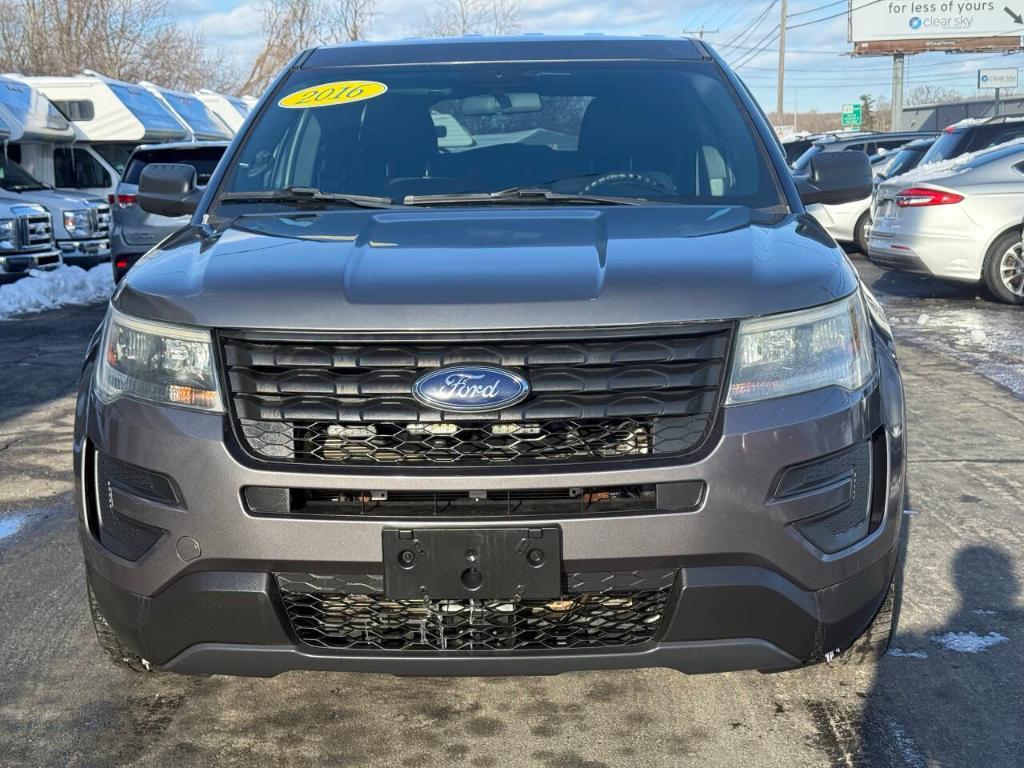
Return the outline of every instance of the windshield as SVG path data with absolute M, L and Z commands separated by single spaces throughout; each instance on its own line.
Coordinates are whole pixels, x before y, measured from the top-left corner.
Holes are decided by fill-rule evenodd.
M 882 171 L 883 175 L 888 178 L 902 174 L 917 166 L 924 154 L 927 147 L 903 147 Z
M 30 175 L 27 171 L 14 161 L 0 155 L 0 188 L 9 191 L 19 192 L 24 191 L 48 189 L 48 187 Z
M 106 160 L 113 168 L 118 175 L 123 175 L 129 158 L 136 145 L 129 143 L 118 142 L 104 143 L 97 143 L 93 142 L 91 147 Z
M 231 133 L 206 107 L 198 98 L 188 95 L 183 95 L 168 91 L 163 91 L 162 94 L 174 110 L 181 116 L 194 132 L 201 135 L 231 138 Z
M 409 195 L 428 205 L 423 196 L 492 193 L 517 187 L 542 188 L 558 193 L 623 198 L 640 201 L 739 205 L 763 209 L 786 204 L 771 166 L 747 116 L 715 66 L 709 63 L 559 62 L 547 64 L 487 64 L 310 70 L 293 73 L 258 115 L 255 126 L 227 172 L 216 205 L 254 205 L 244 194 L 301 188 L 328 193 L 382 197 L 401 204 Z
M 921 165 L 933 163 L 953 158 L 961 154 L 960 147 L 965 133 L 954 131 L 941 134 L 926 153 L 922 159 Z
M 814 144 L 803 153 L 799 157 L 791 166 L 794 171 L 804 171 L 808 166 L 811 159 L 826 150 L 823 144 Z
M 195 147 L 189 148 L 137 150 L 132 156 L 122 180 L 126 184 L 138 184 L 143 170 L 149 163 L 170 163 L 191 165 L 196 171 L 198 184 L 205 185 L 208 181 L 225 150 L 225 147 Z
M 160 102 L 155 96 L 140 86 L 134 86 L 117 83 L 108 83 L 109 87 L 130 112 L 142 123 L 147 133 L 151 131 L 164 132 L 184 136 L 184 129 L 177 120 Z

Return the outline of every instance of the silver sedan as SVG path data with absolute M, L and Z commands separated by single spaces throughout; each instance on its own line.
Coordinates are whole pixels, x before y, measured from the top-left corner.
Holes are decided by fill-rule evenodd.
M 873 262 L 887 268 L 928 274 L 953 281 L 982 282 L 996 298 L 1007 303 L 1024 304 L 1024 258 L 1021 247 L 1021 228 L 1024 217 L 1024 143 L 1014 141 L 985 151 L 918 168 L 907 174 L 886 181 L 877 187 L 872 206 L 873 225 L 870 231 L 868 255 Z

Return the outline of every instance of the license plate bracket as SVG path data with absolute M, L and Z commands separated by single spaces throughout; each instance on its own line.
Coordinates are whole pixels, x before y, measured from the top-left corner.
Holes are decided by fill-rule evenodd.
M 553 599 L 561 596 L 561 528 L 548 526 L 544 527 L 500 528 L 384 529 L 382 533 L 385 592 L 388 599 Z

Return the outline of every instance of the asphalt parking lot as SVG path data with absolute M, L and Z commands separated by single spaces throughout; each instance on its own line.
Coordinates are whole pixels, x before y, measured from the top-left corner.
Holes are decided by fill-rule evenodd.
M 60 310 L 0 324 L 0 623 L 0 766 L 502 766 L 597 768 L 604 766 L 1024 766 L 1024 345 L 1024 309 L 998 305 L 926 278 L 883 272 L 860 260 L 856 265 L 889 312 L 899 341 L 908 400 L 911 486 L 908 508 L 904 608 L 894 649 L 873 675 L 833 665 L 768 676 L 750 672 L 691 678 L 666 670 L 578 673 L 546 678 L 402 679 L 379 675 L 291 673 L 271 680 L 130 675 L 109 665 L 94 642 L 86 606 L 71 494 L 72 391 L 86 342 L 103 314 L 100 306 Z

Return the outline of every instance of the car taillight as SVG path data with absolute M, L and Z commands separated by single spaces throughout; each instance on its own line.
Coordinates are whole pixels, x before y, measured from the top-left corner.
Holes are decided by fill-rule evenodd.
M 116 198 L 116 204 L 123 209 L 135 206 L 137 203 L 137 196 L 132 194 L 117 194 L 116 196 L 112 195 L 109 197 Z M 113 204 L 115 200 L 111 198 L 110 202 Z
M 923 187 L 912 187 L 899 192 L 895 199 L 897 206 L 902 208 L 915 207 L 923 207 L 940 205 L 955 204 L 963 201 L 963 196 L 950 192 Z

